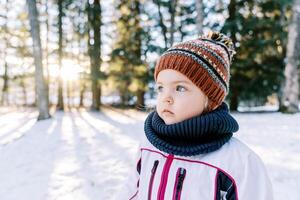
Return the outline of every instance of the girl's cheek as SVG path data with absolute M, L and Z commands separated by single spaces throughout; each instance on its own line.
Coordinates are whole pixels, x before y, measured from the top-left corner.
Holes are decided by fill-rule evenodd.
M 161 97 L 157 97 L 156 100 L 156 107 L 160 108 L 161 104 L 162 104 L 162 100 Z
M 161 101 L 161 96 L 159 94 L 156 99 L 157 103 L 160 103 Z

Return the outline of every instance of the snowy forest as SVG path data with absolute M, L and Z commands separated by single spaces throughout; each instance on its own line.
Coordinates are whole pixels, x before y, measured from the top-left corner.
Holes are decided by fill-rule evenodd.
M 144 122 L 148 112 L 155 105 L 156 93 L 153 75 L 155 65 L 160 55 L 175 44 L 198 37 L 212 30 L 221 32 L 229 36 L 233 41 L 236 52 L 230 70 L 230 91 L 225 100 L 234 116 L 240 124 L 240 129 L 236 136 L 254 150 L 262 159 L 272 180 L 275 200 L 287 199 L 300 200 L 300 146 L 299 110 L 300 86 L 300 0 L 214 0 L 210 1 L 194 0 L 91 0 L 87 1 L 71 0 L 30 0 L 22 1 L 0 0 L 0 178 L 0 199 L 10 200 L 71 199 L 89 200 L 96 199 L 112 199 L 126 178 L 127 173 L 134 165 L 134 155 L 142 137 Z

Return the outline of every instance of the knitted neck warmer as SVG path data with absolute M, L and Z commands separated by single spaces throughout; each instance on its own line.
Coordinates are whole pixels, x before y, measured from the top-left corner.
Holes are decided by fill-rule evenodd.
M 144 129 L 146 136 L 150 143 L 160 150 L 170 154 L 182 156 L 192 156 L 212 152 L 218 149 L 232 137 L 233 133 L 237 131 L 239 127 L 237 121 L 230 115 L 227 104 L 223 102 L 219 107 L 211 112 L 188 119 L 181 122 L 169 125 L 165 124 L 156 111 L 150 113 L 145 121 Z

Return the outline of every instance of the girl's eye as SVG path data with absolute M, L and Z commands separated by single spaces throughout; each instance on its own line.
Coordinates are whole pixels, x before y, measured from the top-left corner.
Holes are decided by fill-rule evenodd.
M 176 86 L 176 91 L 178 91 L 183 92 L 187 90 L 186 88 L 180 85 Z
M 157 86 L 156 90 L 158 91 L 156 92 L 161 92 L 163 88 L 162 86 Z

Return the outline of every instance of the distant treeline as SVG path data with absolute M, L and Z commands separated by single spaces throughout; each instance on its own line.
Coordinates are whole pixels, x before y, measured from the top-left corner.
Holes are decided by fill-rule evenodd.
M 111 103 L 121 106 L 134 106 L 138 108 L 144 107 L 146 100 L 154 96 L 153 69 L 159 55 L 174 44 L 186 40 L 194 38 L 210 30 L 220 31 L 231 37 L 236 47 L 236 53 L 231 69 L 230 93 L 226 100 L 230 103 L 230 108 L 236 111 L 239 105 L 255 106 L 267 103 L 278 104 L 282 111 L 296 112 L 298 110 L 299 88 L 300 15 L 296 8 L 300 6 L 300 0 L 266 0 L 256 1 L 232 0 L 228 1 L 216 0 L 212 1 L 192 0 L 155 0 L 151 1 L 125 0 L 104 1 L 96 0 L 87 1 L 73 0 L 28 0 L 24 2 L 17 2 L 10 0 L 2 0 L 0 4 L 0 41 L 0 77 L 0 105 L 10 105 L 14 104 L 43 106 L 54 105 L 59 109 L 64 109 L 64 106 L 88 106 L 96 110 L 111 96 Z

